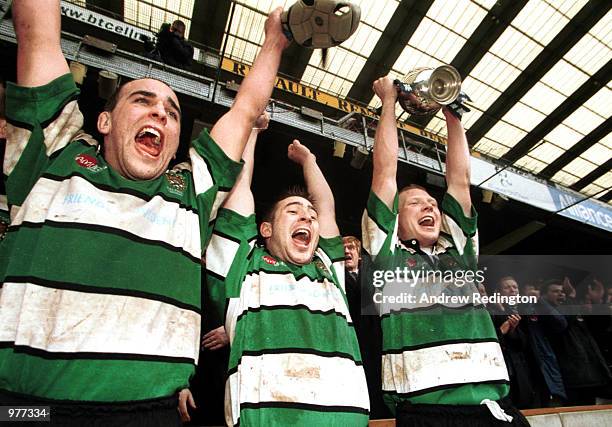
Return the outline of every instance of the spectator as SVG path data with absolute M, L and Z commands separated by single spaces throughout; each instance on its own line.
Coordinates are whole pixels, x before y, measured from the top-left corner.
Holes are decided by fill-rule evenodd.
M 612 365 L 612 315 L 611 306 L 605 302 L 605 287 L 602 281 L 597 278 L 592 278 L 582 282 L 577 289 L 577 299 L 578 303 L 582 303 L 580 312 L 582 313 L 587 326 L 590 332 L 598 346 L 609 369 Z M 611 398 L 608 393 L 606 393 L 607 398 Z
M 539 299 L 540 297 L 540 292 L 537 286 L 533 284 L 528 283 L 522 286 L 521 295 L 528 296 L 534 296 Z
M 380 325 L 380 317 L 369 310 L 373 310 L 372 287 L 361 282 L 366 275 L 362 274 L 362 248 L 360 240 L 353 236 L 344 236 L 343 240 L 345 257 L 345 286 L 349 309 L 356 332 L 364 367 L 370 400 L 370 419 L 388 418 L 390 413 L 382 398 L 381 366 L 380 362 L 382 347 L 382 333 Z
M 184 38 L 186 27 L 184 22 L 180 20 L 175 20 L 172 24 L 164 23 L 161 27 L 157 35 L 157 41 L 155 47 L 147 53 L 147 57 L 160 61 L 172 66 L 185 69 L 190 68 L 194 53 L 193 47 Z M 149 47 L 148 41 L 145 41 L 145 48 Z
M 225 373 L 229 357 L 228 345 L 229 340 L 223 325 L 208 331 L 202 338 L 202 348 L 196 373 L 190 382 L 190 387 L 182 390 L 179 394 L 179 412 L 181 416 L 181 420 L 189 425 L 206 426 L 216 426 L 224 423 L 223 407 L 224 403 L 224 385 L 226 377 Z
M 595 404 L 597 398 L 610 383 L 612 376 L 599 349 L 588 328 L 582 314 L 573 314 L 565 316 L 567 326 L 562 333 L 548 334 L 560 366 L 564 383 L 568 398 L 566 404 L 571 406 Z M 567 276 L 563 281 L 553 280 L 546 283 L 542 290 L 543 298 L 554 308 L 561 311 L 563 305 L 577 302 L 564 296 L 566 291 L 571 295 L 577 294 Z
M 549 340 L 550 335 L 563 333 L 568 324 L 563 316 L 544 299 L 540 298 L 535 305 L 529 304 L 524 310 L 524 323 L 529 342 L 529 346 L 535 359 L 538 370 L 533 382 L 538 393 L 539 406 L 545 407 L 560 406 L 567 398 L 558 360 Z M 533 289 L 527 288 L 527 292 L 536 293 Z
M 510 398 L 518 408 L 523 409 L 537 407 L 536 392 L 532 380 L 534 373 L 529 359 L 530 351 L 527 334 L 523 330 L 524 325 L 517 306 L 511 306 L 507 304 L 492 304 L 487 307 L 491 314 L 495 326 L 510 378 Z M 501 296 L 514 297 L 519 295 L 517 281 L 511 276 L 501 277 L 497 284 L 497 291 Z
M 128 425 L 167 426 L 178 425 L 177 392 L 186 386 L 196 363 L 199 349 L 201 256 L 218 206 L 241 170 L 240 158 L 252 127 L 271 94 L 281 55 L 288 42 L 282 31 L 279 8 L 271 13 L 265 25 L 266 38 L 250 73 L 246 77 L 231 109 L 217 121 L 210 133 L 202 132 L 189 149 L 193 170 L 166 170 L 179 145 L 181 114 L 178 97 L 166 83 L 148 78 L 131 81 L 117 90 L 98 117 L 98 129 L 105 139 L 102 153 L 93 138 L 79 131 L 84 120 L 77 103 L 78 92 L 61 49 L 59 0 L 21 0 L 13 4 L 14 25 L 18 43 L 17 83 L 7 87 L 7 115 L 9 126 L 4 168 L 8 175 L 6 183 L 12 226 L 0 247 L 0 272 L 2 281 L 0 299 L 0 404 L 50 404 L 54 424 L 63 425 Z

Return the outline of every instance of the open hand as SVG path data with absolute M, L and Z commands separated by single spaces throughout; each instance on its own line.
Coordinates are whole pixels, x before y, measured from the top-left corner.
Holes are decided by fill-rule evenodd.
M 196 405 L 192 394 L 188 388 L 184 388 L 179 393 L 179 397 L 178 410 L 181 417 L 181 422 L 187 422 L 191 420 L 188 410 L 188 404 L 192 409 L 196 409 Z
M 515 314 L 508 316 L 507 320 L 500 326 L 500 330 L 504 335 L 515 330 L 519 323 L 521 319 L 520 315 L 516 314 Z
M 217 328 L 212 330 L 205 334 L 202 340 L 202 346 L 209 350 L 216 350 L 224 347 L 229 344 L 229 339 L 226 333 L 224 326 L 221 326 Z
M 288 148 L 288 158 L 298 164 L 303 166 L 311 157 L 314 158 L 314 156 L 307 147 L 303 145 L 295 138 Z

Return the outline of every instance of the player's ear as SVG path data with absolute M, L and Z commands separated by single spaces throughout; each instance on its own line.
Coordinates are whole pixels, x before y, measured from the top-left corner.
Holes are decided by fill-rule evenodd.
M 111 127 L 111 117 L 110 112 L 106 111 L 104 111 L 99 114 L 97 122 L 97 128 L 99 132 L 103 135 L 106 135 L 110 133 Z
M 263 238 L 267 238 L 271 237 L 272 233 L 272 224 L 269 222 L 262 222 L 260 226 L 260 233 Z

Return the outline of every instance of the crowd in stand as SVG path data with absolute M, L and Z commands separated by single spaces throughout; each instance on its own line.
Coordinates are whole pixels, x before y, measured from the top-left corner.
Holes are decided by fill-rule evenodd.
M 595 404 L 597 398 L 609 401 L 612 397 L 612 385 L 610 344 L 612 340 L 612 308 L 611 287 L 606 288 L 598 278 L 591 278 L 582 282 L 576 290 L 568 277 L 547 280 L 536 284 L 525 283 L 521 288 L 513 276 L 506 276 L 498 280 L 490 290 L 505 295 L 518 295 L 519 291 L 525 295 L 536 295 L 537 303 L 514 306 L 503 304 L 492 304 L 487 307 L 494 321 L 509 372 L 511 383 L 511 398 L 520 408 L 531 408 L 563 405 L 570 406 Z

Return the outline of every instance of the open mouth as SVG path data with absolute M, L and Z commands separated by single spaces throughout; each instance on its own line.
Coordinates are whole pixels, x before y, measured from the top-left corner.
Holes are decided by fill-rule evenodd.
M 135 139 L 136 143 L 140 150 L 153 157 L 158 157 L 162 150 L 163 146 L 160 132 L 152 127 L 144 127 L 137 135 Z
M 291 236 L 294 243 L 298 246 L 306 248 L 309 246 L 311 239 L 311 233 L 309 229 L 305 228 L 298 228 L 293 232 Z
M 429 227 L 434 227 L 435 223 L 435 221 L 434 217 L 430 215 L 426 215 L 419 220 L 418 223 L 420 226 Z

